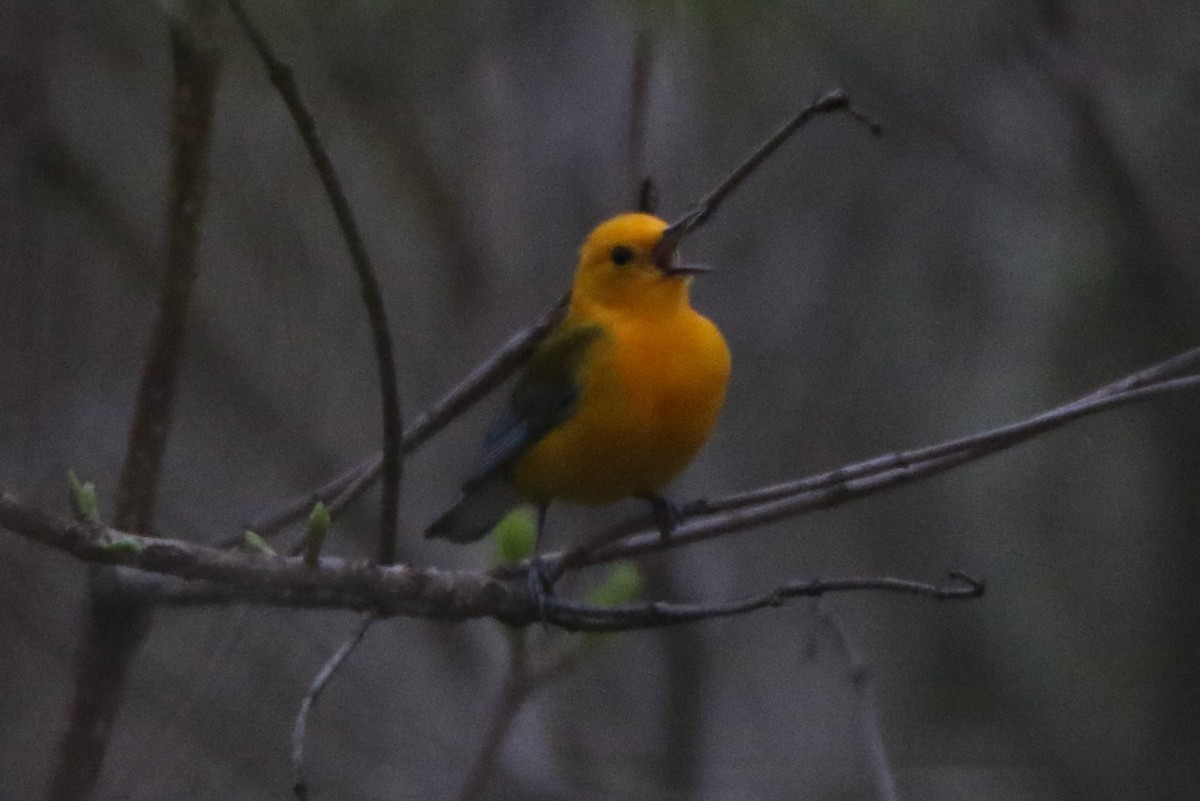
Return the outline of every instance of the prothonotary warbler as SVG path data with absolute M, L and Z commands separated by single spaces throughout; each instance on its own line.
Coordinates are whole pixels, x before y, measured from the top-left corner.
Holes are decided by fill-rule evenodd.
M 651 501 L 660 527 L 668 535 L 678 513 L 658 492 L 688 464 L 708 438 L 722 406 L 730 372 L 730 353 L 718 328 L 689 304 L 691 276 L 705 268 L 683 264 L 676 250 L 686 228 L 643 213 L 627 213 L 609 219 L 594 229 L 583 243 L 566 316 L 535 351 L 513 389 L 507 405 L 486 435 L 482 463 L 465 483 L 461 499 L 428 528 L 427 536 L 468 543 L 486 535 L 516 502 L 530 501 L 539 507 L 538 537 L 544 524 L 546 506 L 555 499 L 597 506 L 632 496 Z

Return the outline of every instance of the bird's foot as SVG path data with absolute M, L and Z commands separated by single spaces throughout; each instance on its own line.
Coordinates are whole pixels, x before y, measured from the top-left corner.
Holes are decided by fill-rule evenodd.
M 554 596 L 554 581 L 548 572 L 545 562 L 539 554 L 530 559 L 527 575 L 527 588 L 537 608 L 539 619 L 544 625 L 547 621 L 547 601 Z
M 665 543 L 670 541 L 675 531 L 684 521 L 684 516 L 680 508 L 668 498 L 655 494 L 646 494 L 641 497 L 651 505 L 651 514 L 660 533 L 661 539 Z

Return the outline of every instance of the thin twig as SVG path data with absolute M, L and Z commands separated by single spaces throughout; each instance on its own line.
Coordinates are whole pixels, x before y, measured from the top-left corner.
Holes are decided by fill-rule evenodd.
M 746 614 L 766 608 L 782 606 L 787 600 L 802 597 L 816 597 L 835 592 L 860 591 L 882 591 L 945 600 L 968 600 L 981 597 L 985 590 L 985 583 L 958 571 L 950 571 L 949 576 L 952 583 L 943 585 L 889 577 L 853 578 L 799 581 L 788 583 L 768 592 L 722 603 L 683 604 L 657 601 L 613 607 L 603 607 L 573 604 L 551 597 L 545 600 L 545 621 L 569 631 L 622 631 L 646 628 L 655 628 Z
M 898 801 L 895 779 L 886 751 L 878 707 L 872 684 L 871 668 L 862 659 L 837 619 L 828 611 L 818 608 L 815 618 L 822 629 L 830 634 L 846 664 L 847 677 L 857 709 L 859 724 L 867 749 L 872 771 L 880 801 Z M 814 631 L 814 653 L 819 632 Z
M 162 461 L 170 428 L 187 327 L 187 313 L 198 272 L 199 225 L 207 194 L 207 169 L 213 111 L 220 70 L 220 55 L 210 44 L 197 43 L 195 35 L 180 23 L 170 30 L 175 79 L 171 130 L 172 166 L 167 207 L 167 250 L 153 333 L 141 377 L 126 457 L 117 489 L 114 521 L 118 527 L 147 532 L 152 530 Z
M 574 667 L 596 642 L 585 637 L 560 638 L 554 644 L 536 650 L 530 648 L 526 628 L 509 630 L 510 656 L 510 670 L 495 706 L 479 752 L 457 796 L 458 801 L 473 801 L 481 796 L 494 777 L 499 764 L 499 756 L 518 713 L 533 694 L 547 687 Z
M 170 29 L 173 75 L 170 142 L 171 168 L 166 214 L 167 246 L 154 327 L 141 375 L 125 460 L 117 487 L 115 519 L 119 528 L 143 532 L 153 531 L 162 461 L 170 428 L 187 327 L 187 312 L 197 274 L 200 223 L 207 193 L 208 158 L 213 112 L 220 74 L 220 53 L 186 22 L 176 22 Z M 92 797 L 114 725 L 129 665 L 151 622 L 149 609 L 123 596 L 119 578 L 106 568 L 91 573 L 87 622 L 78 658 L 70 719 L 59 745 L 58 759 L 48 797 L 67 800 Z
M 629 122 L 626 155 L 626 178 L 629 194 L 639 199 L 635 208 L 650 213 L 654 212 L 647 193 L 645 146 L 649 83 L 654 61 L 654 41 L 648 29 L 642 28 L 636 37 L 630 75 Z
M 270 80 L 284 102 L 317 172 L 333 209 L 359 282 L 362 300 L 369 319 L 379 376 L 383 435 L 382 467 L 383 483 L 381 518 L 377 559 L 382 565 L 395 562 L 399 503 L 402 472 L 401 436 L 403 428 L 392 339 L 379 283 L 354 217 L 331 161 L 316 132 L 314 120 L 301 99 L 292 76 L 292 69 L 277 58 L 263 35 L 237 0 L 227 0 L 229 6 L 266 70 Z
M 1087 395 L 1022 422 L 915 450 L 883 456 L 821 475 L 703 502 L 695 508 L 685 508 L 684 513 L 702 514 L 740 508 L 839 484 L 847 480 L 896 468 L 973 452 L 988 447 L 1006 447 L 1075 419 L 1079 416 L 1106 408 L 1110 404 L 1137 401 L 1139 397 L 1129 395 L 1132 391 L 1157 386 L 1172 391 L 1165 381 L 1200 366 L 1200 348 L 1195 348 L 1095 390 Z
M 684 508 L 684 513 L 704 514 L 741 508 L 834 486 L 850 480 L 909 466 L 975 453 L 986 448 L 983 454 L 1015 444 L 1084 416 L 1109 407 L 1143 399 L 1135 391 L 1150 390 L 1151 394 L 1182 388 L 1167 381 L 1200 364 L 1200 347 L 1095 390 L 1087 395 L 1018 423 L 909 451 L 887 454 L 823 474 L 698 503 Z M 1193 377 L 1181 376 L 1185 383 Z
M 304 772 L 304 755 L 309 715 L 327 685 L 337 671 L 360 643 L 371 625 L 378 619 L 374 613 L 364 613 L 358 625 L 352 634 L 331 656 L 316 675 L 307 693 L 303 699 L 296 717 L 292 734 L 292 749 L 291 756 L 294 774 L 293 792 L 299 801 L 305 801 L 308 797 L 308 784 Z
M 582 544 L 556 559 L 552 554 L 544 557 L 555 575 L 581 566 L 622 559 L 679 546 L 812 511 L 834 507 L 863 496 L 942 473 L 954 467 L 1006 449 L 1084 417 L 1113 408 L 1200 386 L 1200 376 L 1169 377 L 1200 362 L 1200 349 L 1196 349 L 1108 385 L 1084 397 L 1019 422 L 985 432 L 910 451 L 882 455 L 829 472 L 711 500 L 696 501 L 680 507 L 686 519 L 665 542 L 652 526 L 652 521 L 644 516 L 613 526 L 587 538 Z
M 498 349 L 477 366 L 460 382 L 419 416 L 403 434 L 401 449 L 404 454 L 411 453 L 498 386 L 526 361 L 537 345 L 563 317 L 570 295 L 565 293 L 536 322 L 513 335 Z M 304 516 L 317 499 L 332 505 L 337 502 L 339 511 L 352 501 L 379 476 L 382 462 L 378 455 L 363 462 L 314 491 L 294 499 L 279 509 L 260 519 L 251 522 L 247 527 L 265 536 L 273 534 Z M 241 534 L 229 541 L 235 545 L 241 542 Z
M 875 136 L 882 135 L 882 127 L 853 107 L 847 94 L 836 88 L 804 108 L 767 139 L 747 158 L 732 171 L 705 197 L 693 205 L 679 218 L 673 222 L 663 236 L 664 242 L 671 240 L 675 241 L 707 222 L 727 196 L 736 188 L 797 131 L 818 114 L 844 112 L 866 125 Z
M 789 598 L 839 592 L 884 591 L 946 599 L 978 597 L 984 585 L 961 574 L 951 574 L 956 584 L 943 586 L 888 577 L 817 580 L 792 583 L 763 594 L 719 604 L 688 604 L 654 603 L 621 607 L 593 607 L 549 599 L 543 615 L 525 587 L 479 573 L 413 569 L 403 565 L 384 566 L 322 556 L 310 567 L 300 558 L 233 552 L 172 539 L 136 535 L 99 525 L 47 514 L 0 490 L 0 526 L 91 563 L 118 565 L 185 579 L 221 584 L 219 600 L 293 607 L 371 611 L 381 617 L 405 616 L 444 620 L 462 620 L 487 616 L 518 627 L 540 620 L 567 630 L 601 632 L 665 626 L 747 613 L 780 604 Z
M 1097 389 L 1092 393 L 1080 399 L 1079 403 L 1085 403 L 1100 397 L 1104 397 L 1147 386 L 1163 380 L 1188 374 L 1200 369 L 1200 347 L 1196 347 L 1142 369 Z
M 336 477 L 310 493 L 294 498 L 281 507 L 247 523 L 244 527 L 266 537 L 274 536 L 286 527 L 304 517 L 319 500 L 332 508 L 333 501 L 352 487 L 357 487 L 360 492 L 368 485 L 379 477 L 382 466 L 382 455 L 378 454 Z M 234 547 L 242 543 L 243 536 L 239 533 L 221 541 L 222 547 Z

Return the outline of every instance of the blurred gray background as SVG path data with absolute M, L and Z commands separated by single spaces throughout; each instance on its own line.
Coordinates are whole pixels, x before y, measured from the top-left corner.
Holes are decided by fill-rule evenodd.
M 680 499 L 734 491 L 1016 420 L 1199 342 L 1200 16 L 1195 2 L 963 1 L 460 2 L 248 2 L 296 78 L 341 175 L 381 276 L 397 342 L 404 410 L 412 417 L 560 294 L 586 231 L 633 200 L 627 145 L 634 41 L 653 41 L 644 154 L 669 218 L 703 193 L 782 120 L 825 89 L 839 85 L 887 128 L 878 142 L 844 116 L 818 119 L 747 183 L 688 245 L 687 256 L 721 268 L 695 285 L 694 302 L 726 331 L 735 363 L 726 409 L 713 440 L 672 491 Z M 989 595 L 966 605 L 857 594 L 824 601 L 871 670 L 884 740 L 902 799 L 1180 799 L 1200 797 L 1200 419 L 1195 396 L 1179 396 L 1105 414 L 926 483 L 648 561 L 652 590 L 682 599 L 725 598 L 811 575 L 883 574 L 935 580 L 954 567 L 987 577 Z M 0 21 L 0 487 L 62 512 L 67 469 L 95 480 L 110 509 L 162 263 L 170 72 L 166 11 L 150 2 L 6 0 Z M 161 532 L 208 543 L 378 451 L 377 378 L 356 284 L 326 200 L 277 95 L 227 14 L 216 27 L 224 51 L 197 293 L 159 511 Z M 811 603 L 673 631 L 624 634 L 532 700 L 518 718 L 490 797 L 605 799 L 873 798 L 873 774 L 844 655 L 821 635 Z M 99 790 L 104 799 L 286 798 L 288 735 L 297 704 L 315 671 L 354 626 L 353 614 L 212 609 L 160 611 L 131 676 Z M 489 620 L 456 625 L 399 619 L 378 625 L 323 699 L 310 725 L 310 774 L 315 798 L 452 798 L 473 760 L 507 663 L 501 629 Z M 68 710 L 87 570 L 74 560 L 0 532 L 0 798 L 39 797 L 50 774 Z M 402 558 L 420 565 L 484 567 L 492 549 L 422 542 L 417 534 L 453 496 L 498 398 L 491 398 L 409 460 L 402 507 Z M 336 528 L 333 553 L 371 555 L 377 503 L 372 493 Z M 552 545 L 638 507 L 555 513 Z

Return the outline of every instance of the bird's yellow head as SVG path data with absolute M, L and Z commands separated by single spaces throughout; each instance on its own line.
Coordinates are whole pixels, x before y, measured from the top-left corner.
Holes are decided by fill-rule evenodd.
M 602 223 L 591 232 L 581 247 L 579 264 L 572 290 L 572 307 L 578 309 L 605 309 L 613 312 L 644 315 L 668 314 L 687 306 L 690 276 L 700 269 L 681 265 L 675 249 L 677 242 L 663 243 L 663 236 L 669 224 L 659 218 L 645 213 L 629 213 L 617 216 Z

